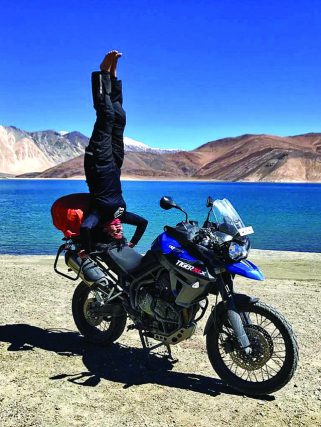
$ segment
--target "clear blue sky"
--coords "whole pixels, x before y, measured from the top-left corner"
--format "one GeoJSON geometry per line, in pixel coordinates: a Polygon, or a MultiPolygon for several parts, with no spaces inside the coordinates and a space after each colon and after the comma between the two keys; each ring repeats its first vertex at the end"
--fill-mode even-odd
{"type": "Polygon", "coordinates": [[[94,116],[90,88],[90,73],[97,68],[105,52],[110,49],[120,49],[124,54],[119,66],[119,77],[123,79],[127,122],[126,135],[153,146],[191,149],[213,139],[247,133],[268,133],[282,135],[321,131],[321,95],[320,90],[321,66],[321,1],[257,0],[146,0],[142,1],[106,0],[28,0],[2,0],[0,34],[0,124],[13,125],[26,130],[54,129],[59,130],[78,130],[90,136],[94,116]]]}

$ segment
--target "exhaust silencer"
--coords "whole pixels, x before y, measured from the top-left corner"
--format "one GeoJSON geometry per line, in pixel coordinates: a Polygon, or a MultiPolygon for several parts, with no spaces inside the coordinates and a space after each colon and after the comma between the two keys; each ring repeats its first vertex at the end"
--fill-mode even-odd
{"type": "Polygon", "coordinates": [[[76,253],[68,250],[65,254],[65,262],[68,267],[76,273],[78,274],[80,269],[81,270],[79,275],[84,282],[91,288],[94,284],[99,284],[104,286],[108,286],[109,282],[105,274],[102,269],[98,266],[96,262],[89,258],[84,260],[79,257],[76,253]]]}

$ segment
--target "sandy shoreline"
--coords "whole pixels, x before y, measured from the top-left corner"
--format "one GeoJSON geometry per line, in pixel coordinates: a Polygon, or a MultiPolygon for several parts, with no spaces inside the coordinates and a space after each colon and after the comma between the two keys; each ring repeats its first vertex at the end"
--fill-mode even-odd
{"type": "Polygon", "coordinates": [[[292,324],[300,345],[300,367],[291,382],[272,397],[266,399],[245,397],[223,386],[212,369],[207,358],[203,329],[209,313],[202,319],[194,337],[172,348],[173,353],[180,361],[170,369],[160,361],[147,368],[145,357],[140,349],[138,334],[134,331],[125,332],[116,344],[107,349],[85,344],[78,334],[71,315],[71,298],[76,284],[55,274],[53,270],[53,256],[31,256],[0,255],[0,352],[0,423],[2,427],[49,426],[92,426],[96,427],[143,426],[207,427],[215,421],[215,425],[237,427],[241,425],[256,427],[321,426],[321,388],[320,384],[321,366],[321,333],[319,319],[321,300],[321,253],[262,251],[251,250],[250,260],[261,267],[267,279],[262,283],[239,277],[236,281],[236,291],[260,297],[263,301],[276,307],[292,324]]]}

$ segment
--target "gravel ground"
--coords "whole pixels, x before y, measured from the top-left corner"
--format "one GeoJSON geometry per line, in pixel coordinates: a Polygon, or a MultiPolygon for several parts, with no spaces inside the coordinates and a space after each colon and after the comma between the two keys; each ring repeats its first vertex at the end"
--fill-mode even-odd
{"type": "Polygon", "coordinates": [[[206,319],[201,322],[196,333],[191,339],[173,347],[173,355],[180,360],[173,366],[163,359],[155,355],[151,357],[151,366],[146,366],[146,359],[141,349],[138,334],[134,331],[125,332],[118,342],[108,349],[86,344],[78,333],[73,322],[70,305],[74,284],[56,275],[52,269],[53,257],[25,256],[0,256],[0,281],[1,285],[0,308],[0,426],[16,426],[222,426],[321,426],[321,335],[319,322],[321,278],[321,254],[312,254],[266,251],[253,251],[251,259],[260,265],[267,277],[266,282],[255,282],[240,278],[236,290],[259,297],[282,312],[293,326],[300,344],[300,366],[290,383],[272,396],[252,398],[241,395],[224,386],[211,367],[207,357],[204,338],[202,334],[206,319]]]}

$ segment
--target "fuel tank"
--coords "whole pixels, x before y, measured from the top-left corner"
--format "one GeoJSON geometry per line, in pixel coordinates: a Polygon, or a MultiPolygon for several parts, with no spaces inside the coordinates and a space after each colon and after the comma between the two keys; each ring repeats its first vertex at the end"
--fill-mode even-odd
{"type": "Polygon", "coordinates": [[[206,296],[209,292],[216,293],[217,291],[215,284],[216,280],[209,272],[205,264],[199,260],[190,255],[187,250],[182,247],[179,242],[164,232],[156,238],[152,245],[151,249],[158,257],[159,261],[166,269],[170,271],[171,288],[173,293],[176,297],[176,304],[187,307],[206,296]]]}
{"type": "Polygon", "coordinates": [[[204,278],[209,278],[211,277],[208,273],[207,269],[203,262],[192,256],[191,256],[187,250],[183,248],[179,242],[165,232],[158,236],[152,244],[151,251],[160,254],[164,255],[170,263],[178,269],[185,273],[188,273],[195,278],[195,277],[204,278]]]}

